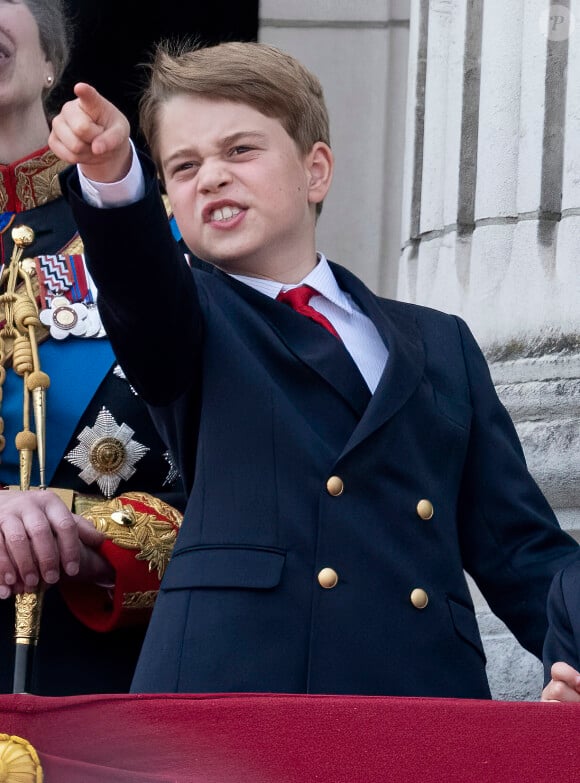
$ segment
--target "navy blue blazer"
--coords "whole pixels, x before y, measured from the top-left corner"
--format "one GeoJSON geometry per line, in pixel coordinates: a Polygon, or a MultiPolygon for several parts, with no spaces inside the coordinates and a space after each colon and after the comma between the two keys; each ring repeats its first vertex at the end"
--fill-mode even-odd
{"type": "Polygon", "coordinates": [[[540,657],[546,628],[545,603],[553,573],[579,554],[577,543],[562,530],[528,470],[512,421],[496,395],[484,357],[463,320],[423,307],[379,298],[348,270],[332,263],[337,282],[373,321],[390,351],[386,369],[372,397],[343,345],[314,322],[217,270],[186,269],[171,235],[150,169],[146,197],[132,206],[98,211],[82,201],[74,171],[62,182],[85,243],[105,325],[127,376],[149,405],[154,421],[168,444],[190,494],[184,521],[158,597],[131,689],[138,692],[206,692],[249,691],[489,697],[484,652],[464,571],[472,575],[492,608],[526,647],[540,657]],[[328,567],[339,577],[334,588],[322,588],[317,575],[328,567]],[[427,519],[416,510],[421,499],[429,500],[435,512],[427,519]],[[342,494],[330,494],[329,477],[342,481],[342,494]]]}
{"type": "Polygon", "coordinates": [[[543,653],[545,684],[551,680],[550,671],[552,664],[558,661],[563,661],[580,671],[580,562],[574,562],[562,570],[554,577],[549,593],[547,608],[548,626],[543,653]]]}

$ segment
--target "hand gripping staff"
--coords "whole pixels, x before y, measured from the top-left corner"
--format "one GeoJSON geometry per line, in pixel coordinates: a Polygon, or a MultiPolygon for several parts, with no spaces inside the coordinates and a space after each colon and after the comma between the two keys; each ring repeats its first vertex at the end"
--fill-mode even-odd
{"type": "MultiPolygon", "coordinates": [[[[34,232],[27,226],[18,226],[11,231],[14,247],[9,266],[0,272],[0,318],[3,314],[4,323],[0,331],[0,404],[2,399],[2,385],[6,376],[6,366],[11,358],[14,371],[23,378],[23,428],[14,438],[19,454],[20,491],[29,491],[32,471],[33,453],[37,453],[39,472],[39,489],[46,489],[45,467],[46,411],[46,390],[50,383],[48,375],[41,371],[38,351],[37,330],[42,329],[30,277],[21,263],[23,251],[34,241],[34,232]],[[34,431],[30,427],[30,405],[32,399],[34,431]]],[[[44,587],[42,582],[36,590],[16,596],[15,644],[16,648],[13,682],[13,693],[27,692],[29,688],[34,652],[38,639],[44,587]]],[[[4,447],[3,421],[0,417],[0,452],[4,447]]]]}

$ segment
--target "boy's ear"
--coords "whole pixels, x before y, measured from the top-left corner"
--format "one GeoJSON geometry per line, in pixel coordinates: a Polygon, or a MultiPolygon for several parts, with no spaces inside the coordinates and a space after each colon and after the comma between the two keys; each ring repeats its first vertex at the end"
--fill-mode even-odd
{"type": "Polygon", "coordinates": [[[333,154],[330,148],[326,143],[320,141],[315,143],[307,157],[307,161],[309,172],[308,198],[310,203],[315,204],[319,203],[323,201],[329,189],[332,179],[334,164],[334,159],[333,154]]]}

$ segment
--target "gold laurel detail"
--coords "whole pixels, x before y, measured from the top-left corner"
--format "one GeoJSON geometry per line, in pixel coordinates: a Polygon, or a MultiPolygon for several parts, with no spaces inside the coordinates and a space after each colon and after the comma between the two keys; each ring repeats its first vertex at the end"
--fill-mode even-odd
{"type": "Polygon", "coordinates": [[[44,778],[42,769],[38,755],[33,746],[26,740],[15,735],[0,734],[0,783],[42,783],[44,778]]]}
{"type": "Polygon", "coordinates": [[[155,590],[148,590],[150,591],[124,593],[123,598],[122,605],[124,609],[134,610],[137,609],[152,609],[159,591],[155,590]]]}
{"type": "Polygon", "coordinates": [[[5,183],[6,177],[0,168],[0,212],[4,212],[8,203],[8,189],[5,183]]]}
{"type": "Polygon", "coordinates": [[[26,210],[48,203],[61,195],[60,185],[58,177],[68,164],[56,157],[52,151],[48,150],[42,156],[27,160],[15,168],[16,192],[18,198],[26,210]]]}
{"type": "Polygon", "coordinates": [[[182,515],[179,511],[162,501],[146,493],[128,492],[121,497],[145,504],[151,508],[158,516],[137,509],[130,503],[123,503],[120,497],[87,506],[82,511],[83,516],[92,522],[95,527],[118,546],[125,549],[137,550],[136,559],[148,561],[149,571],[157,570],[158,579],[161,579],[171,556],[177,535],[177,529],[181,525],[182,515]],[[162,520],[159,515],[168,518],[162,520]]]}
{"type": "Polygon", "coordinates": [[[71,241],[66,244],[59,252],[60,254],[67,255],[80,255],[84,253],[84,244],[82,240],[78,234],[76,234],[71,241]]]}

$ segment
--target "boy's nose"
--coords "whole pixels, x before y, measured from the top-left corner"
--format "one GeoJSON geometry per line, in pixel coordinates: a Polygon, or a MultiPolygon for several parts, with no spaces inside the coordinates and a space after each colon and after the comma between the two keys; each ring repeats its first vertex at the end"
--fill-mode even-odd
{"type": "Polygon", "coordinates": [[[211,192],[219,189],[231,182],[232,178],[228,168],[222,161],[218,162],[205,162],[198,172],[198,180],[200,189],[204,192],[211,192]]]}

